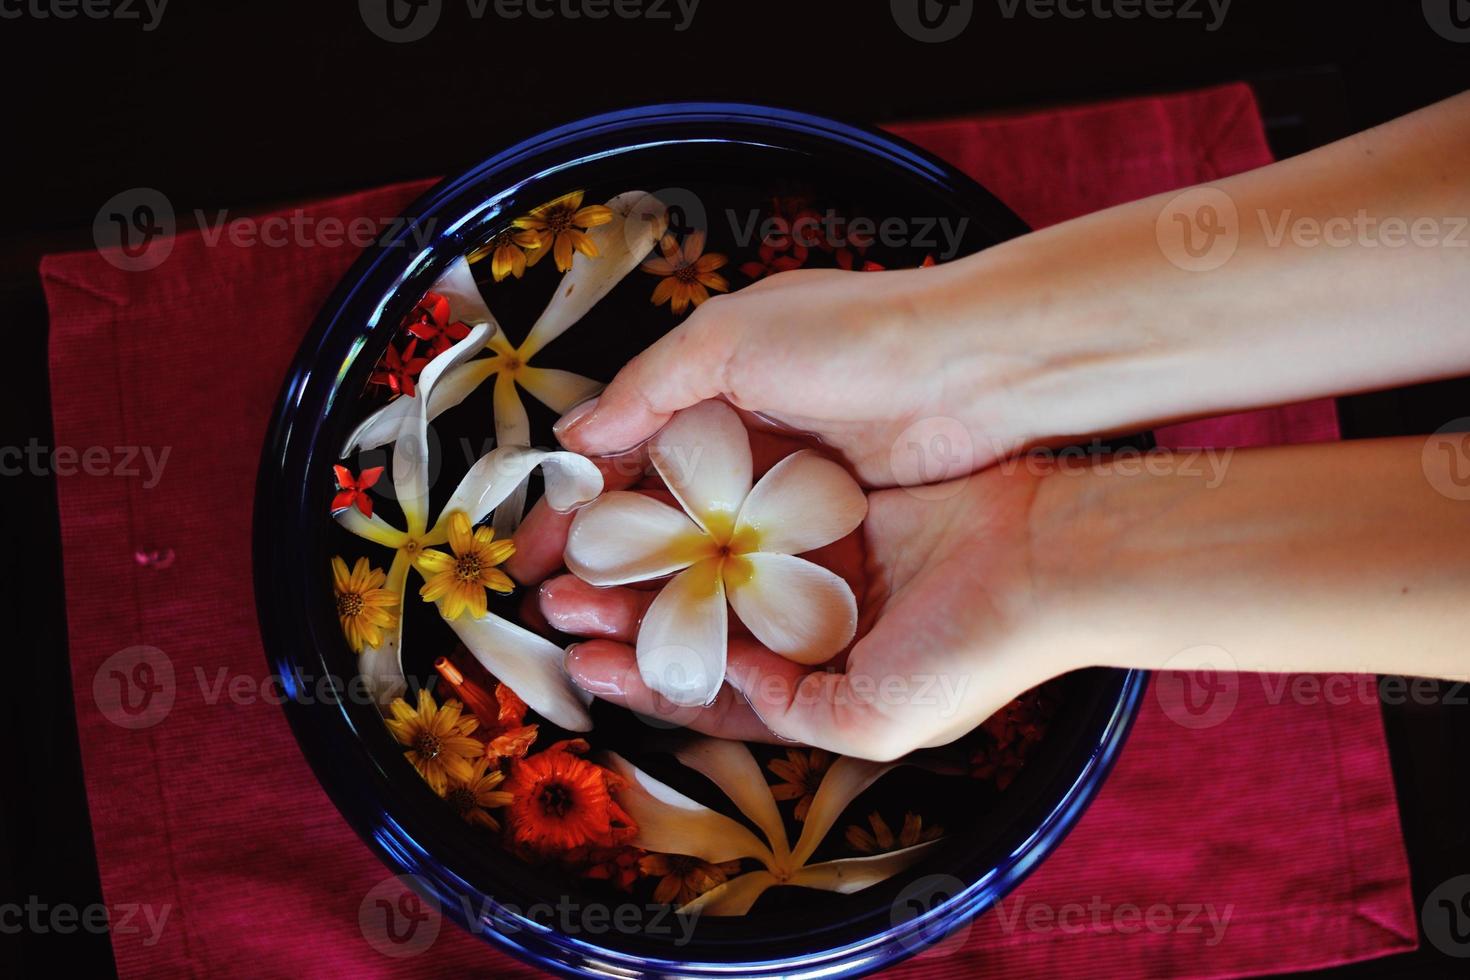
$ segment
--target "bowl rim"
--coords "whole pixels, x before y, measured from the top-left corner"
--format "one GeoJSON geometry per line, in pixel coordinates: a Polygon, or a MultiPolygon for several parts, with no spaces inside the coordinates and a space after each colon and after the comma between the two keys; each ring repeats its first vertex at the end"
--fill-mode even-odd
{"type": "Polygon", "coordinates": [[[283,707],[299,748],[339,812],[387,866],[438,902],[442,913],[481,938],[541,968],[568,975],[727,977],[765,977],[817,970],[824,976],[849,976],[881,968],[918,951],[1002,899],[1061,842],[1098,791],[1127,737],[1148,682],[1145,671],[1106,670],[1110,709],[1082,765],[1056,796],[1039,825],[1003,845],[1006,858],[981,877],[905,921],[851,942],[808,953],[748,962],[691,962],[634,954],[547,929],[535,920],[497,906],[494,917],[471,917],[455,898],[483,894],[432,855],[432,834],[414,833],[428,815],[421,802],[394,793],[364,740],[383,736],[361,730],[340,694],[332,711],[304,691],[303,661],[331,679],[308,610],[310,590],[302,588],[301,546],[280,533],[279,515],[286,514],[304,536],[313,498],[309,476],[320,450],[322,427],[347,367],[386,321],[396,323],[407,310],[406,296],[420,296],[446,264],[441,257],[461,255],[518,191],[585,162],[591,152],[634,149],[661,141],[735,143],[786,139],[854,152],[902,172],[948,199],[999,242],[1029,230],[1024,222],[966,174],[888,133],[793,110],[742,103],[664,103],[617,110],[561,125],[509,147],[455,177],[439,182],[404,209],[404,219],[345,272],[297,352],[275,405],[257,479],[252,532],[256,605],[267,661],[284,690],[283,707]],[[353,755],[367,768],[343,765],[353,755]]]}

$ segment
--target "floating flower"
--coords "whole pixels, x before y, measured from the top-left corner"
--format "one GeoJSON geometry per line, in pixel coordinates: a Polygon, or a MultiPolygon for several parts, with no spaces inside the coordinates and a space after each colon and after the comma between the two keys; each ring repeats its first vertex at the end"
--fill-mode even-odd
{"type": "Polygon", "coordinates": [[[580,866],[582,876],[590,879],[607,881],[622,891],[627,892],[643,873],[639,862],[644,853],[639,849],[627,846],[576,849],[565,856],[564,862],[575,867],[580,866]]]}
{"type": "Polygon", "coordinates": [[[473,715],[463,715],[461,702],[449,700],[441,707],[437,705],[429,691],[420,689],[417,711],[401,698],[394,699],[390,707],[391,717],[384,722],[398,743],[408,747],[405,757],[419,772],[436,794],[444,796],[450,777],[465,782],[473,777],[472,763],[482,755],[482,744],[469,736],[478,723],[473,715]]]}
{"type": "Polygon", "coordinates": [[[747,261],[740,266],[740,271],[754,281],[776,273],[793,270],[802,266],[802,260],[788,254],[780,254],[773,246],[763,243],[758,250],[759,260],[747,261]]]}
{"type": "Polygon", "coordinates": [[[811,247],[828,248],[822,229],[822,219],[820,214],[797,199],[775,199],[767,225],[767,232],[763,239],[763,245],[796,261],[798,265],[805,264],[811,247]]]}
{"type": "Polygon", "coordinates": [[[582,206],[584,192],[579,190],[534,209],[527,215],[514,221],[514,227],[532,232],[538,243],[526,256],[527,264],[534,266],[548,252],[554,255],[558,271],[565,272],[572,268],[574,251],[596,260],[601,255],[596,241],[586,233],[589,229],[610,223],[613,219],[613,212],[609,206],[601,205],[582,206]]]}
{"type": "Polygon", "coordinates": [[[472,528],[464,512],[455,511],[449,515],[448,539],[453,555],[432,549],[423,549],[414,563],[427,580],[419,593],[426,602],[442,602],[442,613],[446,619],[456,619],[466,610],[477,619],[487,612],[487,589],[506,594],[514,590],[514,583],[498,566],[514,554],[514,544],[508,540],[495,541],[493,530],[488,527],[472,528]]]}
{"type": "Polygon", "coordinates": [[[388,388],[393,395],[403,395],[411,397],[416,393],[415,381],[429,362],[429,357],[417,355],[417,340],[410,340],[402,352],[390,344],[386,350],[378,367],[369,377],[369,382],[388,388]]]}
{"type": "Polygon", "coordinates": [[[385,467],[374,467],[363,470],[358,476],[354,477],[348,468],[340,465],[334,465],[334,471],[339,492],[334,496],[330,509],[334,515],[355,506],[367,517],[372,517],[373,505],[371,498],[366,491],[376,484],[385,467]]]}
{"type": "Polygon", "coordinates": [[[554,854],[585,846],[610,846],[624,842],[636,829],[633,822],[615,800],[611,788],[620,781],[611,772],[573,753],[574,748],[585,750],[585,742],[559,743],[539,753],[512,762],[506,789],[515,797],[506,814],[514,841],[538,854],[554,854]]]}
{"type": "Polygon", "coordinates": [[[337,613],[345,636],[354,653],[361,654],[365,646],[374,646],[382,641],[382,631],[394,628],[397,617],[392,608],[400,604],[400,597],[390,590],[382,587],[387,576],[381,569],[371,568],[367,558],[359,558],[350,574],[342,557],[333,557],[332,564],[337,613]]]}
{"type": "Polygon", "coordinates": [[[493,698],[478,684],[470,680],[448,659],[441,657],[434,662],[435,669],[446,680],[480,721],[479,734],[486,740],[485,757],[493,762],[506,758],[518,758],[525,755],[538,736],[538,725],[523,723],[529,706],[507,685],[498,682],[493,698]]]}
{"type": "MultiPolygon", "coordinates": [[[[489,378],[495,378],[493,409],[497,446],[529,446],[531,433],[528,415],[518,391],[522,388],[559,415],[601,391],[603,383],[566,371],[533,367],[531,359],[585,315],[633,269],[660,238],[667,223],[665,206],[657,198],[640,191],[631,191],[612,198],[606,206],[613,219],[588,233],[601,258],[575,260],[523,342],[516,348],[497,329],[488,336],[483,346],[494,355],[453,366],[434,388],[426,416],[431,420],[459,404],[489,378]]],[[[372,415],[349,437],[341,455],[392,443],[412,405],[400,398],[372,415]]],[[[434,288],[441,293],[453,288],[477,305],[482,319],[461,318],[468,322],[494,322],[478,292],[467,262],[459,261],[434,288]]],[[[516,486],[494,515],[494,531],[505,538],[513,532],[523,514],[527,486],[516,486]]]]}
{"type": "Polygon", "coordinates": [[[491,258],[491,270],[494,281],[499,283],[509,276],[521,279],[527,266],[527,250],[539,249],[542,242],[537,231],[521,229],[513,226],[492,237],[490,241],[467,256],[467,261],[473,265],[489,254],[491,258]]]}
{"type": "Polygon", "coordinates": [[[638,827],[632,843],[654,853],[684,855],[717,865],[747,857],[760,862],[764,868],[728,879],[681,906],[678,911],[725,915],[744,915],[760,895],[773,886],[793,885],[851,894],[909,868],[934,846],[933,841],[876,856],[839,859],[812,864],[809,860],[847,806],[870,785],[896,765],[840,757],[832,763],[817,792],[795,847],[790,846],[778,807],[751,752],[743,743],[711,738],[697,738],[675,751],[676,759],[710,779],[761,832],[760,837],[747,826],[680,793],[610,752],[608,765],[623,779],[616,796],[638,827]]]}
{"type": "MultiPolygon", "coordinates": [[[[354,507],[335,516],[344,529],[395,552],[385,585],[403,603],[409,572],[424,549],[449,541],[449,517],[458,511],[473,525],[489,517],[539,467],[545,479],[545,498],[553,509],[566,511],[594,497],[602,487],[601,473],[591,461],[572,453],[543,451],[517,446],[500,446],[472,465],[434,523],[428,523],[428,402],[444,374],[482,349],[494,328],[476,290],[466,261],[459,259],[434,286],[465,312],[456,318],[475,323],[468,336],[425,367],[417,396],[394,402],[399,430],[394,442],[391,471],[395,494],[404,516],[405,528],[395,528],[376,515],[369,519],[354,507]]],[[[513,686],[539,713],[563,728],[582,732],[592,727],[585,696],[566,675],[563,648],[528,630],[488,612],[483,617],[460,616],[446,621],[479,663],[494,676],[513,686]]],[[[403,617],[380,643],[366,647],[358,663],[378,703],[385,706],[407,688],[402,665],[403,617]]]]}
{"type": "Polygon", "coordinates": [[[643,681],[679,705],[707,705],[718,693],[726,667],[727,603],[761,643],[789,659],[806,665],[825,662],[849,643],[856,629],[857,605],[850,586],[836,574],[797,555],[838,540],[861,524],[868,506],[862,490],[841,466],[807,449],[793,453],[776,464],[752,488],[752,459],[748,435],[737,413],[725,402],[707,401],[677,413],[649,444],[649,458],[682,507],[682,512],[644,494],[621,491],[603,495],[579,511],[571,527],[565,557],[569,570],[595,586],[618,585],[675,575],[648,607],[637,638],[637,658],[643,681]]]}
{"type": "Polygon", "coordinates": [[[691,302],[697,307],[709,299],[709,291],[728,292],[729,282],[716,271],[728,263],[726,256],[718,253],[703,254],[706,235],[701,229],[687,235],[681,247],[670,234],[663,236],[660,242],[662,256],[645,261],[640,268],[646,273],[663,277],[652,293],[651,301],[655,307],[669,302],[675,314],[683,313],[691,302]]]}
{"type": "Polygon", "coordinates": [[[850,825],[846,832],[846,840],[851,847],[860,853],[869,854],[889,852],[899,848],[908,848],[943,837],[944,829],[938,826],[925,827],[920,816],[912,812],[906,812],[900,832],[896,835],[877,811],[870,813],[868,820],[870,829],[857,825],[850,825]]]}
{"type": "Polygon", "coordinates": [[[768,762],[768,768],[783,781],[771,787],[772,794],[778,800],[798,800],[793,816],[798,822],[805,820],[815,794],[832,760],[831,754],[821,749],[802,750],[788,748],[785,759],[774,759],[768,762]]]}
{"type": "Polygon", "coordinates": [[[730,876],[740,872],[740,861],[735,860],[714,864],[691,856],[670,854],[648,854],[639,860],[639,868],[646,875],[657,876],[661,879],[655,888],[653,899],[656,903],[684,905],[717,886],[725,883],[730,876]]]}
{"type": "Polygon", "coordinates": [[[859,263],[860,254],[848,248],[839,248],[834,255],[839,268],[850,271],[883,271],[886,267],[876,262],[864,259],[859,263]]]}
{"type": "Polygon", "coordinates": [[[415,338],[429,343],[429,358],[437,356],[468,335],[469,326],[463,322],[452,320],[451,305],[447,297],[430,290],[405,319],[402,325],[403,329],[415,338]]]}
{"type": "Polygon", "coordinates": [[[490,769],[491,761],[483,756],[469,763],[468,773],[461,777],[453,773],[448,773],[444,798],[455,812],[466,822],[493,831],[500,830],[500,824],[489,811],[507,806],[513,801],[511,792],[497,789],[506,777],[502,771],[490,769]]]}
{"type": "Polygon", "coordinates": [[[970,759],[970,775],[975,778],[993,780],[998,789],[1005,790],[1023,767],[1033,747],[1045,732],[1054,705],[1051,699],[1039,692],[1034,692],[1013,700],[989,717],[976,732],[985,743],[973,750],[970,759]]]}

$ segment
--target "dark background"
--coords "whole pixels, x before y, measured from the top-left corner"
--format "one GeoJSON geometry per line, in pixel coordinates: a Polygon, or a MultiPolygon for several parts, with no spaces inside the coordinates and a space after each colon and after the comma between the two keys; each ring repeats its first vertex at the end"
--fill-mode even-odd
{"type": "MultiPolygon", "coordinates": [[[[1424,7],[1456,8],[1470,20],[1465,0],[1387,0],[1361,3],[1234,0],[1219,30],[1207,31],[1202,20],[1123,20],[1005,17],[999,0],[975,0],[974,20],[960,38],[941,44],[920,44],[898,29],[885,0],[775,2],[701,0],[688,31],[645,20],[471,19],[463,0],[446,0],[438,27],[423,41],[394,45],[373,34],[352,2],[269,4],[172,0],[153,31],[136,21],[36,18],[32,0],[2,0],[0,23],[0,78],[4,81],[3,225],[0,229],[0,322],[4,328],[0,445],[51,444],[46,362],[47,322],[35,264],[46,251],[92,247],[91,224],[104,200],[131,187],[157,187],[180,214],[229,208],[232,216],[398,180],[456,172],[520,137],[591,112],[638,103],[705,98],[767,102],[870,123],[1003,110],[1186,88],[1241,79],[1254,84],[1277,156],[1292,155],[1470,87],[1470,43],[1455,43],[1430,28],[1424,7]]],[[[25,476],[0,480],[4,541],[0,601],[10,640],[0,654],[11,670],[4,725],[13,735],[0,758],[0,900],[84,906],[101,900],[81,779],[65,635],[63,595],[54,489],[48,479],[25,476]]],[[[1470,872],[1469,708],[1440,704],[1384,707],[1418,902],[1447,877],[1470,872]]],[[[1455,381],[1341,400],[1340,412],[1349,437],[1426,432],[1470,413],[1470,383],[1455,381]]],[[[80,932],[65,936],[0,935],[0,976],[112,973],[109,938],[80,932]]],[[[1426,946],[1419,953],[1330,972],[1334,977],[1464,976],[1465,965],[1426,946]]]]}

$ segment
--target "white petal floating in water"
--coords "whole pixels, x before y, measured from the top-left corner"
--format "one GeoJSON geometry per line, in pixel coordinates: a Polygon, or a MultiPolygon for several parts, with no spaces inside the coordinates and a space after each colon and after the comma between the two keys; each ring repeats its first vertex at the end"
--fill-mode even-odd
{"type": "Polygon", "coordinates": [[[714,863],[748,857],[769,864],[774,860],[769,847],[744,825],[687,797],[639,769],[615,753],[607,753],[606,764],[626,782],[617,791],[618,802],[639,827],[634,843],[649,851],[693,856],[714,863]]]}
{"type": "Polygon", "coordinates": [[[654,196],[641,191],[628,191],[605,202],[613,212],[613,220],[586,232],[599,252],[597,259],[576,252],[571,269],[564,276],[555,293],[519,349],[523,359],[529,359],[582,318],[643,260],[662,234],[667,224],[665,205],[654,196]]]}
{"type": "Polygon", "coordinates": [[[659,578],[682,570],[714,549],[711,540],[685,513],[647,495],[622,490],[607,493],[580,510],[571,524],[565,554],[568,569],[585,581],[595,586],[610,586],[659,578]]]}
{"type": "Polygon", "coordinates": [[[678,412],[649,443],[649,456],[659,474],[686,511],[709,532],[728,537],[740,508],[751,488],[753,464],[748,434],[738,414],[725,401],[709,400],[678,412]]]}
{"type": "Polygon", "coordinates": [[[359,657],[359,671],[378,706],[385,710],[394,698],[401,696],[406,690],[407,686],[402,667],[402,651],[405,595],[410,561],[406,553],[398,551],[389,569],[383,587],[399,597],[399,605],[395,609],[395,622],[393,628],[385,631],[381,643],[375,647],[367,645],[359,657]]]}
{"type": "Polygon", "coordinates": [[[466,474],[445,505],[430,537],[446,533],[450,514],[464,512],[473,524],[479,523],[500,506],[537,466],[542,469],[547,503],[555,509],[566,511],[597,498],[603,487],[602,473],[592,461],[575,453],[516,446],[497,447],[478,460],[466,474]]]}
{"type": "Polygon", "coordinates": [[[518,383],[535,399],[559,414],[564,414],[572,408],[599,393],[605,387],[603,383],[571,372],[557,369],[525,367],[517,375],[518,383]]]}
{"type": "Polygon", "coordinates": [[[727,604],[717,560],[704,560],[677,574],[661,591],[646,612],[637,637],[636,656],[641,678],[648,686],[679,706],[704,706],[713,701],[723,683],[727,650],[727,604]]]}
{"type": "Polygon", "coordinates": [[[792,875],[789,884],[848,894],[858,891],[884,880],[910,867],[926,856],[926,852],[942,841],[936,840],[877,855],[838,859],[802,867],[792,875]]]}
{"type": "MultiPolygon", "coordinates": [[[[497,447],[529,446],[531,433],[527,412],[518,392],[514,378],[502,372],[496,379],[493,402],[497,447]]],[[[524,513],[528,487],[525,480],[513,488],[494,514],[493,527],[497,536],[509,537],[519,525],[524,513]]]]}
{"type": "Polygon", "coordinates": [[[727,881],[677,909],[680,914],[696,913],[717,916],[736,916],[746,914],[757,899],[770,888],[782,884],[781,880],[769,871],[760,869],[739,876],[727,881]]]}
{"type": "Polygon", "coordinates": [[[880,763],[843,756],[833,761],[824,776],[809,808],[802,832],[793,853],[793,859],[798,866],[805,864],[842,813],[852,801],[880,777],[896,767],[896,763],[880,763]]]}
{"type": "Polygon", "coordinates": [[[487,307],[473,275],[470,265],[465,257],[457,257],[430,289],[447,299],[450,305],[450,322],[462,322],[470,326],[485,323],[495,323],[494,318],[487,307]]]}
{"type": "MultiPolygon", "coordinates": [[[[413,398],[399,397],[371,414],[350,434],[339,455],[345,457],[359,451],[365,452],[391,443],[396,439],[404,418],[413,408],[413,398]]],[[[430,397],[428,417],[431,422],[445,411],[457,406],[493,373],[497,362],[492,358],[482,358],[458,365],[440,377],[430,397]]]]}
{"type": "Polygon", "coordinates": [[[760,767],[747,746],[742,742],[710,737],[689,740],[675,751],[675,757],[682,763],[709,778],[766,836],[777,864],[787,860],[790,852],[784,821],[760,767]]]}
{"type": "Polygon", "coordinates": [[[371,517],[364,516],[356,507],[351,507],[334,516],[338,523],[345,529],[361,538],[392,549],[399,549],[408,537],[406,533],[389,525],[380,515],[375,514],[371,517]]]}
{"type": "Polygon", "coordinates": [[[729,601],[739,618],[762,644],[791,661],[810,665],[823,663],[844,648],[855,635],[858,613],[855,598],[848,583],[833,572],[803,558],[773,553],[753,553],[727,561],[725,581],[729,601]]]}
{"type": "Polygon", "coordinates": [[[867,497],[851,475],[838,464],[809,450],[801,450],[784,458],[763,475],[747,496],[740,510],[737,527],[754,531],[755,550],[795,555],[827,545],[845,536],[861,524],[867,512],[867,497]]]}
{"type": "Polygon", "coordinates": [[[491,613],[478,618],[465,614],[446,622],[484,668],[518,694],[530,707],[553,723],[569,731],[586,732],[593,727],[585,706],[590,698],[570,680],[564,666],[565,650],[548,640],[491,613]]]}

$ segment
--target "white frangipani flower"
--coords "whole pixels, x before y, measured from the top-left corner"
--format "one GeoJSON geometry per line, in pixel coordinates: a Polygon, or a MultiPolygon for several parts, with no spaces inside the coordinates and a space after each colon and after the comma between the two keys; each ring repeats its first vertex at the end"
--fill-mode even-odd
{"type": "MultiPolygon", "coordinates": [[[[596,259],[577,252],[555,293],[519,347],[512,347],[498,327],[482,345],[494,355],[457,365],[443,376],[428,404],[429,420],[458,405],[488,379],[495,377],[494,420],[497,446],[525,446],[530,444],[530,423],[518,390],[522,388],[559,415],[601,391],[603,383],[567,371],[531,366],[532,358],[579,320],[639,264],[659,239],[666,225],[666,208],[656,197],[641,191],[628,191],[607,201],[614,220],[586,231],[598,252],[596,259]]],[[[341,455],[382,446],[396,438],[406,406],[400,397],[366,419],[347,441],[341,455]]],[[[467,262],[461,258],[451,270],[454,279],[434,290],[450,298],[452,310],[465,308],[455,302],[472,292],[477,308],[453,318],[471,324],[496,321],[483,303],[467,262]]],[[[526,489],[524,482],[496,512],[494,523],[496,534],[504,537],[516,528],[523,513],[526,489]]]]}
{"type": "Polygon", "coordinates": [[[813,864],[808,862],[844,810],[861,792],[897,765],[840,757],[832,763],[816,792],[795,848],[790,846],[777,803],[754,757],[744,743],[706,737],[693,740],[674,753],[680,762],[709,778],[762,833],[764,840],[738,821],[690,799],[611,752],[607,764],[625,780],[617,799],[639,827],[632,843],[649,851],[685,855],[716,863],[747,857],[761,862],[765,868],[734,877],[680,908],[679,912],[699,912],[714,915],[744,915],[766,889],[787,884],[844,893],[856,892],[909,868],[939,841],[932,841],[879,855],[832,860],[813,864]]]}
{"type": "Polygon", "coordinates": [[[856,629],[857,607],[851,588],[839,575],[797,555],[838,540],[862,524],[868,503],[862,489],[839,464],[805,449],[777,462],[752,488],[752,458],[748,434],[736,411],[723,401],[707,401],[677,413],[649,444],[650,459],[684,510],[676,509],[646,495],[622,491],[605,494],[581,510],[571,526],[565,557],[569,570],[596,586],[620,585],[675,574],[646,611],[637,639],[637,661],[644,682],[679,705],[703,705],[714,699],[724,678],[727,647],[727,602],[760,643],[795,662],[818,665],[850,643],[856,629]]]}
{"type": "MultiPolygon", "coordinates": [[[[499,447],[477,461],[464,477],[432,526],[428,524],[429,478],[426,403],[446,372],[481,350],[496,326],[481,320],[464,339],[432,360],[421,372],[415,397],[403,398],[392,461],[392,480],[407,527],[395,529],[379,516],[366,517],[356,508],[348,508],[335,517],[346,530],[395,551],[384,587],[399,594],[399,616],[378,646],[363,648],[359,667],[379,704],[385,706],[407,688],[402,666],[404,607],[409,570],[426,547],[447,543],[451,514],[464,513],[472,525],[486,519],[539,465],[545,478],[545,494],[552,508],[566,511],[595,497],[602,489],[601,473],[589,459],[570,452],[552,452],[516,446],[499,447]]],[[[532,708],[563,728],[588,731],[592,724],[586,709],[587,698],[565,673],[563,648],[489,612],[477,618],[467,613],[446,621],[486,669],[513,688],[532,708]]],[[[468,270],[457,263],[434,288],[456,305],[467,294],[455,291],[455,278],[468,270]]]]}

